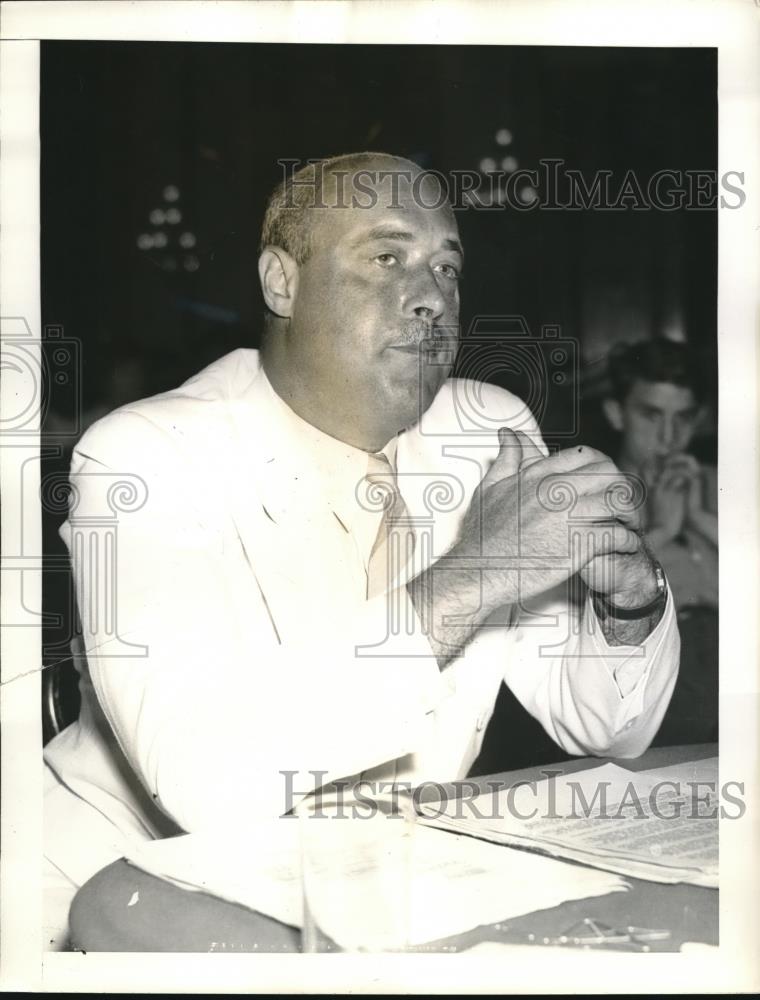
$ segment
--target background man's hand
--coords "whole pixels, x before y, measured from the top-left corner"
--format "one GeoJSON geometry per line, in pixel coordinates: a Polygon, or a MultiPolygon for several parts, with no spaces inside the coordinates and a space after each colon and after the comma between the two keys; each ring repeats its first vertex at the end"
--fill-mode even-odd
{"type": "Polygon", "coordinates": [[[648,529],[653,547],[669,542],[680,533],[685,523],[690,495],[695,488],[699,488],[699,466],[694,457],[681,452],[667,457],[660,466],[653,460],[645,464],[642,469],[642,477],[647,489],[647,503],[648,529]]]}
{"type": "Polygon", "coordinates": [[[685,522],[687,526],[717,547],[719,543],[717,515],[707,507],[705,494],[706,488],[701,469],[696,461],[691,456],[687,456],[693,463],[694,471],[687,488],[685,522]]]}

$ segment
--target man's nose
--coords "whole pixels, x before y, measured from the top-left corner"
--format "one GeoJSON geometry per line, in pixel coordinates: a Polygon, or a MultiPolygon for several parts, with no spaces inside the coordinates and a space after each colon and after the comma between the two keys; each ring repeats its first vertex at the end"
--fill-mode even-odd
{"type": "Polygon", "coordinates": [[[674,441],[675,436],[673,423],[665,419],[660,426],[660,444],[666,448],[670,448],[674,441]]]}
{"type": "Polygon", "coordinates": [[[418,273],[410,283],[404,304],[404,311],[407,315],[435,321],[441,318],[445,311],[446,305],[444,297],[432,272],[426,269],[426,272],[418,273]]]}

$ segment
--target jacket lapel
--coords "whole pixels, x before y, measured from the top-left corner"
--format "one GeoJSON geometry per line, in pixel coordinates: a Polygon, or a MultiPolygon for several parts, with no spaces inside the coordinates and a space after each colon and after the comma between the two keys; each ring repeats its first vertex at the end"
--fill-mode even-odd
{"type": "Polygon", "coordinates": [[[358,586],[355,543],[343,523],[335,516],[314,480],[313,472],[294,456],[292,447],[272,407],[270,391],[258,377],[243,396],[228,403],[228,417],[233,460],[226,462],[226,502],[248,562],[281,641],[303,622],[298,609],[309,608],[316,613],[320,603],[330,597],[333,604],[355,598],[358,586]]]}

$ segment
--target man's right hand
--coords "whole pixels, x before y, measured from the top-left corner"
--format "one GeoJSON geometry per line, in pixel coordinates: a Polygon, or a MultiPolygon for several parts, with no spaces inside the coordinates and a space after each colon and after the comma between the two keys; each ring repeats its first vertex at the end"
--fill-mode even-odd
{"type": "Polygon", "coordinates": [[[639,549],[639,516],[632,503],[629,510],[610,507],[610,492],[616,483],[624,490],[627,478],[605,454],[584,446],[567,449],[547,458],[525,433],[504,428],[499,431],[500,451],[475,493],[461,528],[459,540],[448,554],[448,558],[479,558],[483,567],[483,607],[489,613],[498,607],[531,598],[567,580],[595,557],[613,552],[632,553],[639,549]],[[570,516],[573,539],[570,543],[570,516]]]}
{"type": "MultiPolygon", "coordinates": [[[[432,631],[440,638],[447,634],[458,647],[497,609],[522,602],[567,580],[595,557],[613,552],[634,553],[640,549],[639,516],[632,503],[630,512],[615,510],[618,520],[614,520],[609,501],[611,486],[625,483],[626,478],[604,454],[587,447],[573,447],[546,458],[526,434],[501,427],[499,453],[473,495],[456,543],[444,557],[409,586],[416,605],[425,595],[432,631]],[[445,632],[439,623],[455,620],[461,623],[445,632]],[[572,515],[572,545],[569,517],[572,515]],[[572,492],[576,500],[567,503],[572,492]]],[[[435,639],[430,639],[441,662],[435,639]]]]}

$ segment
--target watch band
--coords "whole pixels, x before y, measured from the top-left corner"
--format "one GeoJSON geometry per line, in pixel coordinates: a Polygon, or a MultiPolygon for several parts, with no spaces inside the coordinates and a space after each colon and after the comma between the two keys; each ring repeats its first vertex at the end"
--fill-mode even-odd
{"type": "Polygon", "coordinates": [[[592,597],[604,610],[607,616],[621,620],[637,620],[647,617],[662,607],[666,603],[668,589],[664,571],[659,562],[653,560],[653,567],[656,579],[657,593],[653,600],[642,606],[630,608],[625,608],[612,604],[602,593],[591,591],[592,597]]]}

